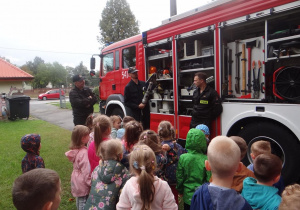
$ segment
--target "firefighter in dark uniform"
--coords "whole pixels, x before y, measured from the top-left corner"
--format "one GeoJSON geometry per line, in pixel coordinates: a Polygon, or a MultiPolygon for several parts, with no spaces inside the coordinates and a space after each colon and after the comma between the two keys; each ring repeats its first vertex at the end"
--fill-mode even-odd
{"type": "Polygon", "coordinates": [[[204,72],[199,72],[195,74],[194,79],[194,83],[197,88],[194,92],[192,101],[193,103],[192,119],[190,124],[190,128],[195,128],[196,126],[200,124],[204,124],[210,128],[211,128],[211,122],[222,113],[223,110],[220,97],[216,90],[206,84],[206,80],[207,76],[204,72]]]}
{"type": "Polygon", "coordinates": [[[128,70],[128,74],[131,79],[129,83],[126,86],[124,92],[124,103],[126,107],[127,111],[128,109],[130,111],[126,114],[132,117],[137,121],[142,123],[144,129],[149,129],[150,127],[150,109],[148,103],[143,105],[142,100],[144,96],[144,92],[143,88],[145,87],[145,82],[138,80],[138,70],[134,67],[130,67],[128,70]]]}
{"type": "Polygon", "coordinates": [[[84,86],[85,84],[84,78],[80,75],[77,75],[73,76],[73,81],[75,85],[75,87],[70,91],[69,95],[69,99],[72,107],[73,113],[73,121],[75,126],[78,125],[85,125],[86,120],[89,115],[94,111],[93,105],[97,102],[97,99],[95,95],[89,88],[84,86]]]}

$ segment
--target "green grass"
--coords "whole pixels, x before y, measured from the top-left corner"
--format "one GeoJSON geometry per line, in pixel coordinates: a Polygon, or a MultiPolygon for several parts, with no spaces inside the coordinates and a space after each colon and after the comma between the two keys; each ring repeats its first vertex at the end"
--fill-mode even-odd
{"type": "MultiPolygon", "coordinates": [[[[93,105],[94,109],[94,113],[99,113],[99,104],[97,103],[93,105]]],[[[58,107],[60,107],[60,103],[58,102],[51,102],[48,104],[54,105],[58,107]]],[[[66,102],[66,108],[72,110],[72,108],[70,102],[66,102]]]]}
{"type": "Polygon", "coordinates": [[[59,209],[68,210],[76,209],[76,205],[70,192],[70,178],[73,168],[72,163],[68,161],[64,154],[67,150],[70,142],[71,132],[50,123],[32,118],[28,120],[6,121],[0,121],[0,187],[0,209],[6,209],[4,210],[14,209],[11,192],[13,182],[18,176],[22,174],[21,165],[21,161],[26,153],[21,149],[20,142],[22,136],[31,133],[37,133],[41,135],[41,141],[42,145],[40,155],[44,160],[46,168],[49,168],[57,171],[60,176],[62,185],[62,197],[60,207],[59,209]]]}

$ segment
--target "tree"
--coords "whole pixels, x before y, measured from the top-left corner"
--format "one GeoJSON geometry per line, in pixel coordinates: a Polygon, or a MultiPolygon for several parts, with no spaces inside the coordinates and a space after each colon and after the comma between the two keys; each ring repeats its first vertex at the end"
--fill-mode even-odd
{"type": "Polygon", "coordinates": [[[102,18],[99,24],[101,37],[97,39],[102,44],[119,41],[132,36],[136,35],[140,33],[138,25],[138,21],[136,21],[135,17],[130,9],[130,7],[126,0],[107,0],[106,6],[102,12],[102,18]]]}
{"type": "Polygon", "coordinates": [[[35,56],[37,57],[35,57],[33,62],[31,61],[25,63],[27,64],[23,65],[24,66],[26,65],[31,72],[33,72],[34,76],[36,73],[37,75],[38,67],[40,64],[44,64],[45,63],[44,60],[43,60],[39,57],[35,56]]]}

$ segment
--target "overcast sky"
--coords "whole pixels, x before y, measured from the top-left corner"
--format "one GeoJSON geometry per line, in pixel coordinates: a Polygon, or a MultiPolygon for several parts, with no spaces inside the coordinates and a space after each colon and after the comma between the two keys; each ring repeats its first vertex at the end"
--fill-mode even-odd
{"type": "MultiPolygon", "coordinates": [[[[99,53],[99,44],[97,41],[97,35],[99,35],[99,29],[98,25],[101,18],[101,13],[106,4],[106,0],[7,0],[1,1],[0,8],[0,56],[8,59],[14,64],[20,66],[24,64],[28,61],[32,61],[36,56],[40,57],[46,62],[52,62],[57,61],[65,66],[75,67],[82,61],[85,66],[89,68],[89,61],[92,54],[99,53]]],[[[169,18],[170,14],[170,0],[127,0],[134,15],[139,22],[140,32],[159,26],[163,20],[169,18]]],[[[179,14],[193,9],[207,3],[209,0],[177,0],[177,14],[179,14]]]]}

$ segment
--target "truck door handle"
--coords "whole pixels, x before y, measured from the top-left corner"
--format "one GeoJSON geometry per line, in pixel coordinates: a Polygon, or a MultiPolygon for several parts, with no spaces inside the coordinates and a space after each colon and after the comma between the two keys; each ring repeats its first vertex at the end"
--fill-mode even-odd
{"type": "Polygon", "coordinates": [[[112,84],[112,90],[116,90],[116,85],[114,84],[112,84]]]}

